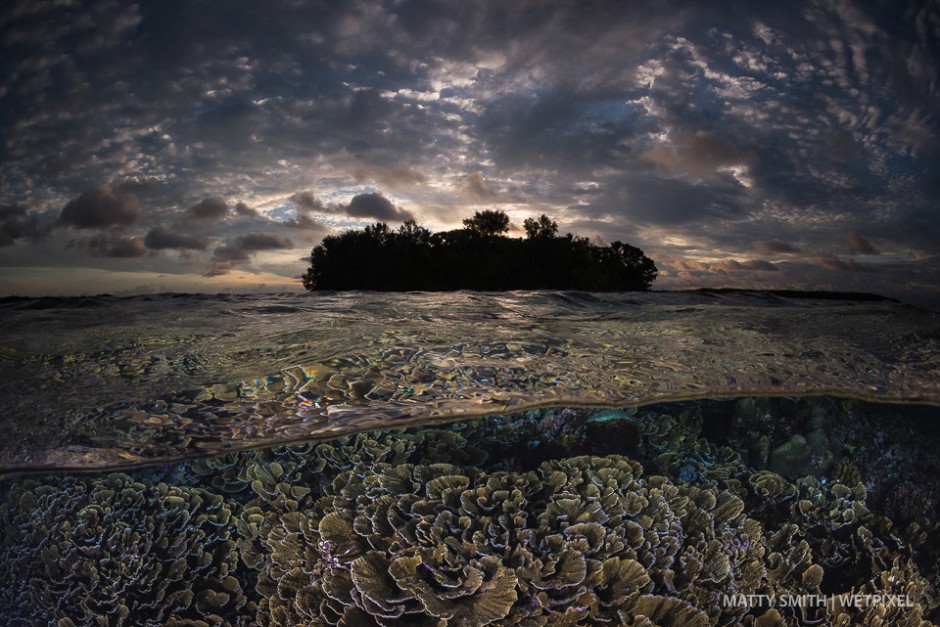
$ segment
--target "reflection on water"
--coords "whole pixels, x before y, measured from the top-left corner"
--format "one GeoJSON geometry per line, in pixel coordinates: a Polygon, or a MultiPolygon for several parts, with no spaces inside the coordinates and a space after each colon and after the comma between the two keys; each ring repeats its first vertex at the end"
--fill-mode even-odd
{"type": "Polygon", "coordinates": [[[365,430],[435,423],[542,406],[637,406],[656,401],[727,396],[836,394],[847,397],[940,404],[940,320],[935,313],[894,303],[786,299],[764,294],[587,294],[546,292],[497,294],[458,293],[229,296],[168,295],[128,298],[9,300],[0,304],[0,404],[9,434],[0,445],[0,470],[125,467],[287,442],[326,438],[365,430]]]}

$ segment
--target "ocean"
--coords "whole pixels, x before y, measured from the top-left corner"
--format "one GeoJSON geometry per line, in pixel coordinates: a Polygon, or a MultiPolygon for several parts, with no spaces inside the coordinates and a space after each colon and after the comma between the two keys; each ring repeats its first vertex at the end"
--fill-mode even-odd
{"type": "Polygon", "coordinates": [[[815,298],[757,292],[621,293],[526,292],[349,293],[109,296],[0,300],[0,407],[5,433],[0,448],[0,625],[927,625],[940,623],[940,369],[940,313],[892,301],[815,298]]]}

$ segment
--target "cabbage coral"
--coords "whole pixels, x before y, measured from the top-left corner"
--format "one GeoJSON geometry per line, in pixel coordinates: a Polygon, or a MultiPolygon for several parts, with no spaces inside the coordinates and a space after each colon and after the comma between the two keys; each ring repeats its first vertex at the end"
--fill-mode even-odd
{"type": "Polygon", "coordinates": [[[137,482],[125,474],[112,474],[99,478],[66,477],[57,483],[28,480],[13,486],[2,508],[3,536],[2,570],[0,576],[0,605],[5,613],[4,624],[115,625],[163,624],[203,621],[191,624],[228,625],[244,611],[252,611],[234,571],[237,564],[232,510],[222,497],[198,488],[187,488],[137,482]]]}

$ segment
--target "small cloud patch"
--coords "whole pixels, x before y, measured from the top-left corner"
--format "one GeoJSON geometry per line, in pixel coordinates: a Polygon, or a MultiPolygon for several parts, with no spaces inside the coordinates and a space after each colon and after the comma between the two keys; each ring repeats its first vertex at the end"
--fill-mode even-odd
{"type": "Polygon", "coordinates": [[[289,249],[295,246],[289,237],[271,233],[251,233],[236,238],[217,248],[213,251],[213,265],[205,276],[211,277],[225,274],[241,263],[248,263],[252,256],[259,251],[289,249]]]}
{"type": "Polygon", "coordinates": [[[56,222],[57,226],[69,226],[74,228],[83,229],[101,228],[113,226],[127,226],[133,224],[138,217],[139,201],[135,194],[115,195],[109,187],[103,186],[82,193],[65,206],[56,222]]]}

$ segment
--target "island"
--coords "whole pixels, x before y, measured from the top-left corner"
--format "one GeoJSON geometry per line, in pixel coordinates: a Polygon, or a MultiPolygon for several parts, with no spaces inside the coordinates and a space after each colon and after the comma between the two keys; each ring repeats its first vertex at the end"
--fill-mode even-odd
{"type": "Polygon", "coordinates": [[[365,227],[327,236],[312,250],[309,267],[301,278],[307,290],[437,291],[466,290],[489,291],[527,290],[648,291],[658,273],[655,263],[637,247],[617,241],[607,246],[596,246],[586,238],[569,234],[559,237],[557,223],[545,215],[524,220],[525,238],[506,237],[510,227],[509,216],[501,211],[484,210],[462,221],[465,228],[433,233],[410,219],[396,230],[381,222],[365,227]]]}

